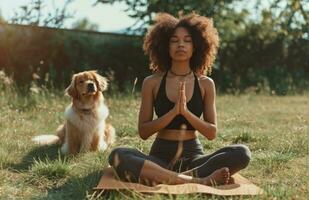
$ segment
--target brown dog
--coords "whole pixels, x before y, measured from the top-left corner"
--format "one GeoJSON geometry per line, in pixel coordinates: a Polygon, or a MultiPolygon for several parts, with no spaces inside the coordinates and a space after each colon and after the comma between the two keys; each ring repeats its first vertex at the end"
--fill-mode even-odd
{"type": "Polygon", "coordinates": [[[54,144],[58,144],[62,145],[61,150],[62,154],[76,154],[79,152],[94,151],[99,150],[104,151],[108,146],[114,142],[115,134],[115,129],[105,121],[109,114],[109,111],[104,102],[104,98],[102,92],[107,89],[107,82],[105,78],[97,74],[97,71],[86,71],[73,75],[71,85],[66,89],[66,93],[72,97],[72,103],[65,109],[65,123],[57,129],[56,135],[43,135],[32,138],[37,143],[43,145],[54,144]]]}

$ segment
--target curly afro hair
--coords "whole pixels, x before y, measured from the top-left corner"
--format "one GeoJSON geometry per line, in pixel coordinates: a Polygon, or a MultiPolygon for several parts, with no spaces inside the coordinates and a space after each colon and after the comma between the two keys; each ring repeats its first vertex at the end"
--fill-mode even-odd
{"type": "Polygon", "coordinates": [[[211,72],[212,68],[217,52],[219,45],[219,40],[218,33],[216,29],[213,25],[213,21],[206,17],[194,13],[176,18],[170,14],[164,13],[160,13],[156,16],[154,25],[150,27],[144,39],[143,49],[146,55],[149,55],[150,59],[150,69],[154,71],[160,71],[164,72],[170,69],[171,65],[171,58],[169,54],[169,42],[170,38],[173,34],[176,28],[181,27],[186,28],[191,35],[194,49],[193,54],[190,60],[190,67],[195,73],[202,74],[206,74],[211,72]]]}

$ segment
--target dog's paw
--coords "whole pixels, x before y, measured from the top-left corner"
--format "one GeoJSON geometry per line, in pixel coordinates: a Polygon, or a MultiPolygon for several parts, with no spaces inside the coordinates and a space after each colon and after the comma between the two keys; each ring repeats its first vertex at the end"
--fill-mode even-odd
{"type": "Polygon", "coordinates": [[[67,155],[69,150],[68,145],[67,143],[64,143],[61,148],[61,152],[63,155],[67,155]]]}
{"type": "Polygon", "coordinates": [[[105,129],[105,142],[109,145],[113,144],[115,142],[116,134],[115,128],[111,125],[112,124],[107,123],[105,129]]]}
{"type": "Polygon", "coordinates": [[[99,145],[99,150],[101,151],[105,151],[106,150],[108,146],[107,146],[106,142],[102,141],[101,141],[99,145]]]}

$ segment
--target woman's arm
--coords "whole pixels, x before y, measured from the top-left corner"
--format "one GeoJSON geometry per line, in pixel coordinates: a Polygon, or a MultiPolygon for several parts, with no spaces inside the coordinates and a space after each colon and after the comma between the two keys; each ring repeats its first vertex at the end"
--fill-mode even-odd
{"type": "Polygon", "coordinates": [[[154,101],[153,92],[154,88],[157,83],[153,80],[153,77],[148,77],[144,79],[142,87],[141,98],[141,104],[139,114],[138,129],[140,137],[144,140],[145,140],[153,134],[167,126],[172,120],[180,111],[179,110],[179,106],[176,106],[164,115],[157,119],[153,120],[153,105],[154,101]]]}
{"type": "Polygon", "coordinates": [[[203,120],[199,118],[189,111],[186,107],[186,100],[184,86],[183,86],[181,98],[181,114],[189,121],[192,126],[208,139],[211,140],[215,138],[216,137],[217,127],[216,113],[215,100],[215,85],[211,78],[203,78],[203,80],[201,80],[201,85],[203,89],[205,89],[204,101],[203,120]]]}

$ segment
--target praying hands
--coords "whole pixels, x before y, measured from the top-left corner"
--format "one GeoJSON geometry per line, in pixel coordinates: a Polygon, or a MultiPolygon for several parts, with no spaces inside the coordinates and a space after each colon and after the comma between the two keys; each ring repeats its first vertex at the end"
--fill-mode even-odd
{"type": "Polygon", "coordinates": [[[173,109],[174,109],[175,115],[181,114],[182,115],[188,114],[186,113],[190,111],[187,109],[187,105],[185,91],[185,82],[180,82],[180,84],[178,96],[178,100],[177,100],[173,109]]]}

